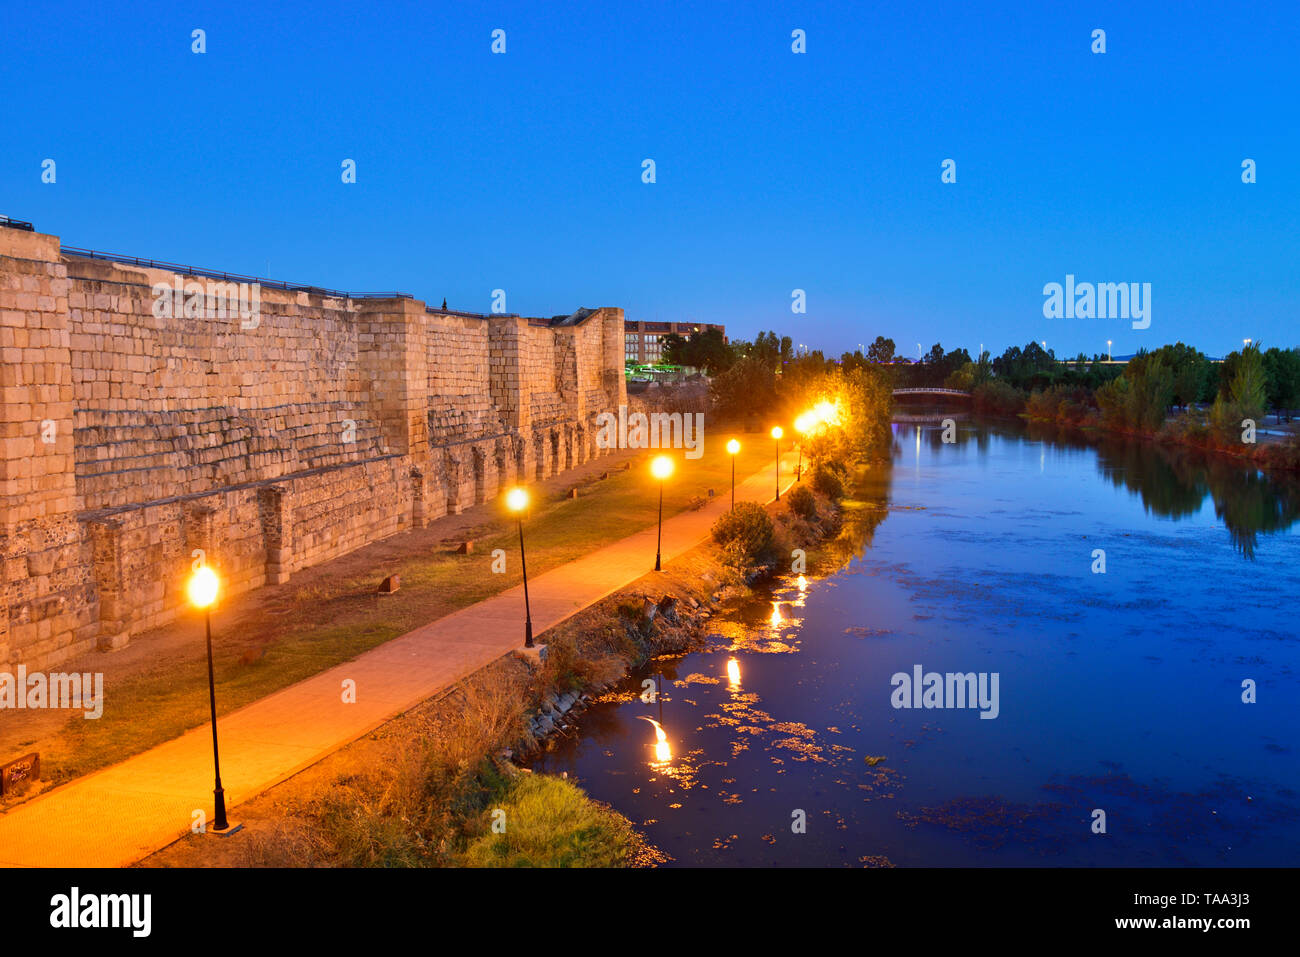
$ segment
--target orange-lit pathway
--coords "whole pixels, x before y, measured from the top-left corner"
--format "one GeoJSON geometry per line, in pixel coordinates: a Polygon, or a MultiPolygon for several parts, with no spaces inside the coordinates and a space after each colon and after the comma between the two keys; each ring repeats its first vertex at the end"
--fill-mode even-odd
{"type": "MultiPolygon", "coordinates": [[[[518,587],[432,622],[319,674],[219,718],[222,775],[228,809],[252,798],[523,644],[523,589],[518,587]],[[344,681],[355,681],[355,703],[343,704],[344,681]]],[[[205,725],[128,760],[49,791],[0,815],[0,865],[46,867],[121,867],[135,862],[189,833],[197,808],[211,817],[213,769],[210,726],[205,725]]],[[[651,571],[657,530],[652,527],[529,580],[532,618],[537,635],[651,571]]],[[[729,488],[702,509],[673,516],[664,521],[662,551],[665,562],[701,543],[729,504],[729,488]]],[[[767,502],[774,486],[772,469],[766,469],[737,484],[736,500],[767,502]]],[[[782,489],[790,484],[794,454],[782,466],[782,489]]]]}

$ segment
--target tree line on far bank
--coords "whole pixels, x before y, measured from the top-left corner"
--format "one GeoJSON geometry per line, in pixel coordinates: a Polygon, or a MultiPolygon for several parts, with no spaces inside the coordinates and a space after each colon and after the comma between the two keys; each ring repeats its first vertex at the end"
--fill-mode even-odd
{"type": "MultiPolygon", "coordinates": [[[[796,356],[791,337],[761,332],[754,341],[723,342],[721,334],[713,331],[666,344],[668,360],[707,369],[711,375],[715,407],[724,412],[761,412],[795,408],[811,390],[837,391],[850,382],[870,398],[871,416],[878,420],[892,409],[892,389],[937,386],[971,392],[975,411],[1155,436],[1196,446],[1241,451],[1249,422],[1261,426],[1268,414],[1289,422],[1300,408],[1300,347],[1278,348],[1252,343],[1214,363],[1200,350],[1181,342],[1140,351],[1126,364],[1109,363],[1102,353],[1059,361],[1053,351],[1036,342],[1011,347],[995,358],[987,350],[973,360],[966,349],[945,350],[938,342],[916,361],[900,360],[893,340],[879,335],[869,346],[830,360],[819,350],[796,356]]],[[[1284,449],[1269,449],[1269,464],[1300,468],[1300,440],[1293,439],[1284,449]]],[[[876,449],[884,436],[877,427],[869,444],[876,449]]]]}
{"type": "Polygon", "coordinates": [[[1035,343],[1007,350],[998,360],[965,366],[947,380],[951,385],[972,391],[976,410],[1008,415],[1022,413],[1028,418],[1065,424],[1152,435],[1211,448],[1239,448],[1247,435],[1271,413],[1280,421],[1291,421],[1300,405],[1300,348],[1263,348],[1253,343],[1215,363],[1194,347],[1181,342],[1141,351],[1124,365],[1104,363],[1101,356],[1083,357],[1061,363],[1035,343]]]}

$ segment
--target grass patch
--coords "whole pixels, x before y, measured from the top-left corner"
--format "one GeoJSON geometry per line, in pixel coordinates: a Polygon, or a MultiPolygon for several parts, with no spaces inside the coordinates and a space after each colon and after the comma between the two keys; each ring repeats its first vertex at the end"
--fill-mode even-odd
{"type": "Polygon", "coordinates": [[[581,789],[564,779],[538,774],[521,774],[514,779],[498,806],[486,813],[483,821],[486,833],[469,843],[459,863],[473,867],[620,867],[636,865],[644,843],[625,818],[605,806],[590,800],[581,789]],[[493,820],[504,822],[504,832],[494,833],[490,826],[493,820]]]}
{"type": "MultiPolygon", "coordinates": [[[[128,756],[171,739],[210,720],[206,657],[178,664],[164,677],[149,675],[128,678],[115,684],[106,701],[105,718],[111,714],[116,720],[87,721],[79,717],[71,718],[60,739],[67,752],[44,764],[49,782],[59,783],[112,764],[128,756]]],[[[229,655],[214,657],[219,713],[226,713],[350,659],[403,633],[396,628],[375,624],[368,627],[342,626],[323,628],[265,648],[265,655],[246,664],[229,655]]]]}

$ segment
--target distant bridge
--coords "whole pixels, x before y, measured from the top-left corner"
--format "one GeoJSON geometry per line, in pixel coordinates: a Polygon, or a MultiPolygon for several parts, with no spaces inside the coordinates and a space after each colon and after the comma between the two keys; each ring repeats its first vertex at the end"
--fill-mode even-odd
{"type": "Polygon", "coordinates": [[[972,394],[966,391],[936,387],[922,387],[918,388],[905,388],[893,390],[893,396],[924,395],[953,396],[969,398],[972,394]]]}

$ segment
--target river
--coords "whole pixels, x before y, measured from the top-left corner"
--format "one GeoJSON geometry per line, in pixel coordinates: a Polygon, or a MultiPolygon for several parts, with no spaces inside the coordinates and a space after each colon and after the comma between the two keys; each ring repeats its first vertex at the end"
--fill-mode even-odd
{"type": "Polygon", "coordinates": [[[894,462],[863,479],[829,565],[803,583],[783,578],[751,597],[726,604],[711,624],[708,649],[653,662],[582,715],[576,732],[532,764],[538,772],[567,773],[595,798],[626,814],[677,866],[1293,866],[1300,861],[1300,640],[1297,640],[1300,487],[1235,463],[1122,439],[1091,441],[1031,425],[961,422],[954,443],[944,443],[940,426],[895,424],[894,462]],[[894,676],[939,673],[941,685],[929,703],[961,705],[962,681],[947,677],[974,674],[986,693],[961,707],[924,707],[894,676]],[[661,722],[671,755],[655,754],[655,727],[645,717],[661,722]],[[646,678],[663,688],[658,701],[640,700],[646,678]]]}

